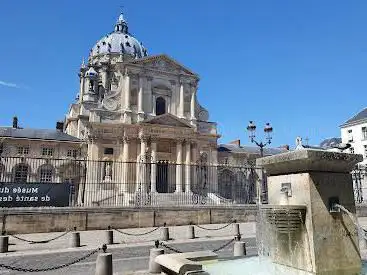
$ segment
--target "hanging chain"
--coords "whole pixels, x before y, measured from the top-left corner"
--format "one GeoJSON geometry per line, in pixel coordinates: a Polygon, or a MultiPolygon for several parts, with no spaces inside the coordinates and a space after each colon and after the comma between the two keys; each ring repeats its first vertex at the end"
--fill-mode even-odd
{"type": "Polygon", "coordinates": [[[56,236],[56,237],[44,240],[37,241],[35,240],[30,240],[16,236],[16,235],[9,234],[9,236],[10,236],[21,241],[27,242],[31,244],[34,244],[47,243],[60,238],[64,236],[70,232],[71,231],[67,231],[65,232],[64,232],[60,235],[56,236]]]}
{"type": "Polygon", "coordinates": [[[102,248],[98,248],[83,256],[68,263],[63,264],[46,268],[25,268],[16,266],[12,266],[0,263],[0,267],[10,270],[24,272],[42,272],[55,270],[67,267],[79,262],[80,262],[97,253],[102,248]]]}
{"type": "Polygon", "coordinates": [[[157,227],[149,231],[142,233],[129,233],[122,231],[118,229],[113,229],[120,233],[125,235],[132,236],[140,236],[147,235],[159,229],[161,227],[157,227]]]}

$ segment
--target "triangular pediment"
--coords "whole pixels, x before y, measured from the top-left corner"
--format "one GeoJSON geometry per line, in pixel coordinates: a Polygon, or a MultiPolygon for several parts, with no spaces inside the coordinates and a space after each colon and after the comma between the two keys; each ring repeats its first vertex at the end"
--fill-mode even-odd
{"type": "Polygon", "coordinates": [[[163,126],[177,127],[192,128],[193,128],[190,124],[190,123],[171,114],[167,114],[169,113],[147,119],[141,122],[142,123],[147,124],[151,124],[163,126]]]}
{"type": "Polygon", "coordinates": [[[161,55],[151,56],[150,56],[134,60],[129,63],[134,64],[138,64],[143,65],[152,69],[174,73],[177,73],[190,75],[198,78],[197,74],[196,74],[181,64],[170,57],[164,54],[161,55]]]}

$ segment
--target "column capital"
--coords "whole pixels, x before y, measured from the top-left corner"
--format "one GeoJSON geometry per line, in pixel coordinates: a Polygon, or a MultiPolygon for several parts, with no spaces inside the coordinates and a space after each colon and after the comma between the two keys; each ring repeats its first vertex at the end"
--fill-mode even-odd
{"type": "Polygon", "coordinates": [[[147,143],[150,139],[150,136],[145,134],[139,134],[139,138],[141,142],[147,143]]]}
{"type": "Polygon", "coordinates": [[[169,80],[169,81],[172,86],[176,85],[177,82],[174,80],[169,80]]]}
{"type": "Polygon", "coordinates": [[[157,136],[150,136],[150,142],[152,143],[156,143],[159,139],[159,137],[157,136]]]}
{"type": "Polygon", "coordinates": [[[153,79],[153,77],[148,75],[147,77],[146,75],[146,77],[148,81],[152,81],[153,79]]]}
{"type": "Polygon", "coordinates": [[[127,136],[123,136],[122,139],[123,143],[130,143],[131,139],[131,137],[127,136]]]}
{"type": "Polygon", "coordinates": [[[181,145],[185,142],[185,138],[179,137],[175,139],[176,143],[176,144],[180,144],[181,145]]]}

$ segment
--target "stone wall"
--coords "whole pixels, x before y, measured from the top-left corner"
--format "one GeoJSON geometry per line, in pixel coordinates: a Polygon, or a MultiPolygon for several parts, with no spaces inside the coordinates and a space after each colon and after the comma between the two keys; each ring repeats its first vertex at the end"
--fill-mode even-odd
{"type": "MultiPolygon", "coordinates": [[[[146,208],[142,209],[100,208],[24,208],[2,209],[0,211],[1,229],[9,234],[52,232],[63,231],[77,227],[77,230],[92,230],[105,229],[109,226],[116,228],[128,228],[151,227],[161,226],[166,222],[168,226],[181,225],[186,225],[190,223],[201,224],[206,224],[227,223],[235,219],[239,222],[255,222],[257,211],[257,206],[253,205],[241,205],[243,206],[221,207],[210,206],[192,207],[146,208]]],[[[367,205],[357,205],[357,213],[359,217],[367,217],[367,205]]]]}
{"type": "Polygon", "coordinates": [[[190,223],[199,224],[222,223],[227,223],[235,219],[239,222],[251,222],[255,221],[257,211],[257,207],[253,205],[247,206],[219,207],[208,206],[196,207],[182,207],[131,209],[123,208],[24,208],[2,209],[0,211],[2,230],[10,234],[52,232],[63,231],[77,227],[77,230],[92,230],[105,229],[109,226],[116,228],[128,228],[151,227],[162,226],[165,222],[168,226],[181,225],[186,225],[190,223]]]}

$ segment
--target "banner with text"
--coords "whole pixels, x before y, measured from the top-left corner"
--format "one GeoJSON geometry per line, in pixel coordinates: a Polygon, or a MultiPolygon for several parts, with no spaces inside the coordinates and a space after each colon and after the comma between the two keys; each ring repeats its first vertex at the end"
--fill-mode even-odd
{"type": "Polygon", "coordinates": [[[60,207],[69,206],[70,195],[71,185],[66,183],[59,184],[47,183],[27,183],[23,184],[13,183],[0,183],[0,207],[30,207],[49,206],[60,207]]]}

